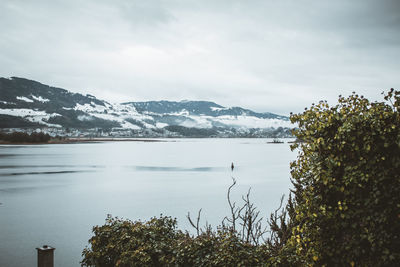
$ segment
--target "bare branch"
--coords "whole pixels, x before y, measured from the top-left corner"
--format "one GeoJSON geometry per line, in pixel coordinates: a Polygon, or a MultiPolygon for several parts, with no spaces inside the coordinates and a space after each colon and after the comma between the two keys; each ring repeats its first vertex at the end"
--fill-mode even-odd
{"type": "Polygon", "coordinates": [[[188,211],[188,215],[186,217],[188,218],[189,222],[190,223],[192,227],[196,229],[197,235],[198,236],[200,235],[201,229],[199,225],[201,214],[201,210],[202,210],[201,208],[198,212],[198,215],[196,220],[196,224],[194,224],[190,216],[190,214],[188,211]]]}
{"type": "Polygon", "coordinates": [[[227,200],[230,208],[231,214],[231,218],[225,217],[224,218],[222,222],[223,226],[226,227],[227,227],[224,222],[226,221],[232,225],[229,227],[234,233],[236,230],[236,221],[239,215],[241,209],[236,207],[236,203],[231,201],[231,197],[230,196],[232,188],[236,185],[236,181],[234,177],[230,177],[232,178],[232,184],[229,186],[227,194],[227,200]]]}

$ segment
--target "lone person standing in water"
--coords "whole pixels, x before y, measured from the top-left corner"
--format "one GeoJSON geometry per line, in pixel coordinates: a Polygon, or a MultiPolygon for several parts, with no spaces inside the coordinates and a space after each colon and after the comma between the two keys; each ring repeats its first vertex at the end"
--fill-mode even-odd
{"type": "Polygon", "coordinates": [[[232,172],[234,169],[234,165],[232,161],[231,168],[232,172]]]}

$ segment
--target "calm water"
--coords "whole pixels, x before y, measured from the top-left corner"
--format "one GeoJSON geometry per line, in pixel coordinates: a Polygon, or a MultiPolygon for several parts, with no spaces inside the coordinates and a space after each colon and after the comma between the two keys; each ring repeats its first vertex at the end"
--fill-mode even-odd
{"type": "Polygon", "coordinates": [[[264,217],[277,208],[282,194],[287,194],[290,186],[289,164],[297,155],[290,151],[289,144],[267,144],[265,139],[168,139],[161,142],[116,142],[73,144],[17,146],[0,145],[0,266],[36,266],[36,247],[46,244],[56,247],[55,254],[55,265],[61,267],[80,266],[81,253],[91,235],[92,226],[102,224],[108,214],[133,220],[140,219],[144,220],[162,214],[177,217],[180,229],[190,229],[185,216],[188,212],[195,214],[202,207],[202,222],[207,221],[213,225],[217,225],[228,212],[226,192],[233,175],[237,180],[238,184],[233,191],[233,198],[239,201],[240,196],[252,188],[251,198],[261,210],[264,217]],[[231,162],[235,162],[235,168],[232,174],[230,168],[231,162]]]}

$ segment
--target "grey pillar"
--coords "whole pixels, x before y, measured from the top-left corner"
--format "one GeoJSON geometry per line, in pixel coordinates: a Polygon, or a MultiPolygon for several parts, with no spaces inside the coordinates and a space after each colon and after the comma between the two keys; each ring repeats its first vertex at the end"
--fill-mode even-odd
{"type": "Polygon", "coordinates": [[[38,267],[54,267],[54,252],[55,248],[45,245],[41,246],[43,247],[36,248],[38,252],[38,267]]]}

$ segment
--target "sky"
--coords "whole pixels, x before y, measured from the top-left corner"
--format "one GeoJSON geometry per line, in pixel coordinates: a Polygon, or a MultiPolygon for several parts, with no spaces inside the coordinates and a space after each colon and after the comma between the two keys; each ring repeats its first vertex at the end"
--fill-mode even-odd
{"type": "Polygon", "coordinates": [[[112,102],[160,100],[204,100],[213,101],[224,106],[239,106],[261,112],[270,112],[287,115],[291,112],[300,112],[313,103],[323,99],[334,105],[339,95],[348,95],[354,91],[373,100],[382,100],[381,91],[400,87],[400,0],[262,0],[63,0],[0,0],[0,77],[23,77],[75,92],[88,93],[112,102]]]}

